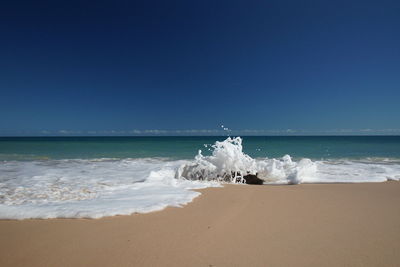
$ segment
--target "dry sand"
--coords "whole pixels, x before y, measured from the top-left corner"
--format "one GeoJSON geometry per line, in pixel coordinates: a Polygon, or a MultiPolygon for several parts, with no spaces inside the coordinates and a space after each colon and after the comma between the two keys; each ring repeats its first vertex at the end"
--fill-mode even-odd
{"type": "Polygon", "coordinates": [[[0,221],[0,266],[205,266],[400,266],[400,182],[389,182],[377,184],[322,184],[287,186],[230,186],[200,190],[204,194],[183,208],[169,208],[160,212],[113,217],[96,220],[66,219],[46,220],[0,221]]]}

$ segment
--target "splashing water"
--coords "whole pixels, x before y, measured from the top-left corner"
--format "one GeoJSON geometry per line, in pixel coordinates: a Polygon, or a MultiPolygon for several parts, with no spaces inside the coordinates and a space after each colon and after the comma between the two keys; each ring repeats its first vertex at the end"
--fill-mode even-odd
{"type": "Polygon", "coordinates": [[[222,130],[227,134],[225,135],[229,137],[230,135],[231,129],[228,129],[230,128],[223,126],[225,125],[221,125],[222,130]]]}
{"type": "Polygon", "coordinates": [[[92,159],[36,160],[22,161],[8,160],[0,162],[0,219],[53,218],[67,217],[72,218],[97,218],[108,216],[147,212],[160,210],[168,206],[181,206],[193,200],[200,193],[192,190],[206,187],[217,186],[221,183],[244,183],[247,174],[257,175],[265,184],[333,183],[383,182],[389,180],[400,180],[400,159],[365,158],[361,160],[335,159],[320,161],[312,161],[308,159],[293,161],[289,155],[277,159],[261,158],[255,159],[244,153],[241,137],[229,137],[225,140],[208,146],[213,153],[209,156],[204,156],[200,150],[194,160],[175,160],[158,158],[92,159]]]}
{"type": "Polygon", "coordinates": [[[239,137],[233,138],[229,137],[221,142],[217,141],[213,146],[212,156],[203,156],[201,149],[195,158],[194,162],[189,163],[180,167],[177,172],[176,178],[185,178],[191,180],[215,180],[221,182],[245,183],[244,176],[248,174],[256,175],[266,183],[279,183],[296,184],[301,183],[304,177],[313,177],[316,172],[316,165],[310,159],[303,159],[296,163],[292,161],[290,156],[287,155],[280,159],[273,159],[257,160],[252,158],[243,152],[242,139],[239,137]]]}

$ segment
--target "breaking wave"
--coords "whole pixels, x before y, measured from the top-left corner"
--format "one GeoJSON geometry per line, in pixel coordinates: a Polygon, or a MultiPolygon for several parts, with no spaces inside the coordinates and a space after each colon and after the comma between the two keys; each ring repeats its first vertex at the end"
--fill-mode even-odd
{"type": "Polygon", "coordinates": [[[384,159],[368,158],[360,160],[342,159],[337,160],[313,161],[309,159],[294,160],[288,155],[278,159],[260,158],[254,159],[244,153],[241,138],[237,137],[214,143],[211,156],[204,156],[200,150],[194,160],[174,160],[159,158],[125,159],[80,159],[58,160],[6,161],[0,162],[0,219],[50,218],[97,218],[108,216],[150,212],[163,209],[168,206],[180,207],[190,202],[201,193],[192,190],[221,185],[221,183],[245,183],[247,174],[257,175],[265,184],[333,183],[381,182],[400,179],[400,161],[396,159],[384,159]]]}
{"type": "Polygon", "coordinates": [[[373,159],[353,160],[347,159],[318,161],[314,161],[305,158],[295,162],[288,154],[278,159],[270,159],[266,158],[256,159],[252,158],[243,152],[242,140],[240,137],[232,138],[228,137],[227,139],[221,142],[216,142],[212,147],[213,151],[211,156],[203,156],[201,149],[193,162],[180,166],[177,172],[177,178],[182,177],[191,180],[203,180],[208,181],[213,180],[221,182],[245,183],[245,175],[250,174],[256,175],[262,180],[264,184],[289,184],[312,183],[347,183],[370,182],[381,182],[389,180],[400,180],[400,160],[392,159],[373,159]]]}

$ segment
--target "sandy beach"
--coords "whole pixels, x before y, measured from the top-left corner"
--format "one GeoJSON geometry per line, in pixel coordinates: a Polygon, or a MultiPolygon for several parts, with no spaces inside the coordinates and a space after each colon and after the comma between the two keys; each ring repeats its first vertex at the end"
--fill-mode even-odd
{"type": "Polygon", "coordinates": [[[168,208],[159,212],[111,217],[100,219],[73,219],[27,220],[20,221],[6,220],[0,221],[0,266],[400,266],[400,182],[388,182],[386,183],[354,184],[314,184],[290,186],[262,186],[230,185],[223,188],[212,188],[201,190],[202,195],[183,208],[168,208]]]}

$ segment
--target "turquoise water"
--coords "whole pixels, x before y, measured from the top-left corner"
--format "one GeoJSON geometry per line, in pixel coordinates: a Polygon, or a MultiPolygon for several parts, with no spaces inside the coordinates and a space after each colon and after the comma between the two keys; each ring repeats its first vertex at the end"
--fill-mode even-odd
{"type": "Polygon", "coordinates": [[[188,203],[201,193],[191,190],[213,186],[219,186],[221,182],[245,182],[245,178],[240,174],[247,173],[255,174],[266,184],[335,183],[351,183],[400,181],[400,137],[393,136],[331,137],[247,137],[225,140],[227,137],[26,137],[0,138],[0,219],[53,218],[99,218],[104,216],[125,215],[137,212],[143,213],[162,209],[168,206],[180,206],[188,203]],[[203,156],[196,156],[199,149],[203,151],[203,156]]]}
{"type": "MultiPolygon", "coordinates": [[[[48,159],[82,159],[105,158],[145,158],[156,157],[176,159],[192,159],[200,148],[206,156],[210,153],[204,144],[212,144],[216,141],[222,141],[227,137],[219,137],[4,137],[0,138],[0,160],[25,160],[48,159]]],[[[345,158],[349,159],[374,158],[400,158],[400,136],[289,136],[248,137],[244,136],[243,141],[244,152],[255,158],[265,157],[274,158],[281,157],[288,154],[295,158],[330,159],[345,158]]]]}

